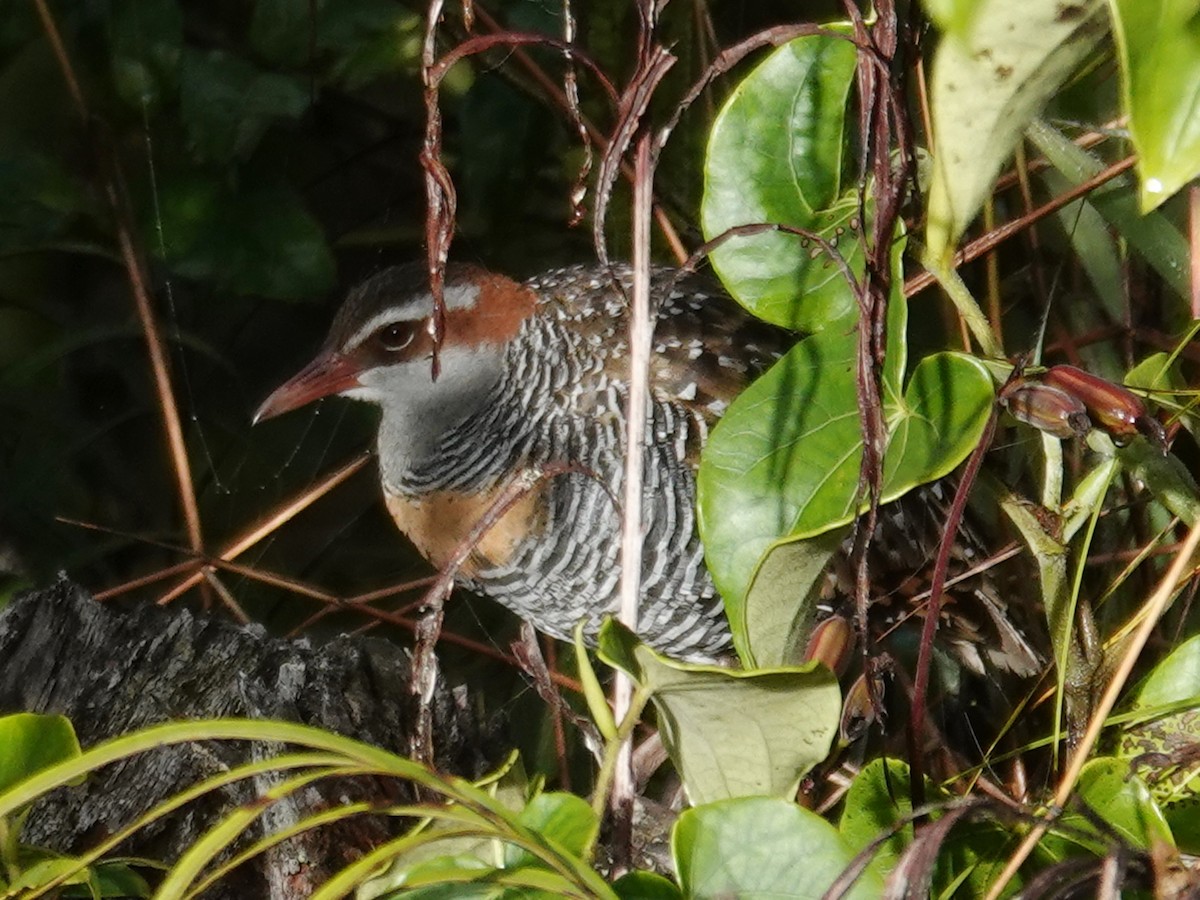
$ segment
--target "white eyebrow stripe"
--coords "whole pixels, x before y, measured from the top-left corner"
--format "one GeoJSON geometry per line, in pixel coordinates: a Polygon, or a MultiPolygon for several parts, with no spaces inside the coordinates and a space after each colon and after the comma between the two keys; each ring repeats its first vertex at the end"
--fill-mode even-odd
{"type": "MultiPolygon", "coordinates": [[[[354,332],[345,345],[347,350],[356,348],[380,327],[399,321],[418,321],[428,315],[432,308],[432,300],[428,292],[424,292],[401,303],[378,312],[354,332]]],[[[444,295],[447,310],[467,309],[475,304],[479,291],[475,284],[460,284],[446,287],[444,295]]]]}

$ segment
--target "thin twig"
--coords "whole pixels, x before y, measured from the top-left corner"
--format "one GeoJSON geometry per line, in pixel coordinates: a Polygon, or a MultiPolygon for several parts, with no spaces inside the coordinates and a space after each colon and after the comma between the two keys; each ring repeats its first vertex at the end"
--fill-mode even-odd
{"type": "Polygon", "coordinates": [[[440,371],[439,353],[445,330],[444,280],[446,267],[456,219],[456,193],[451,176],[441,157],[442,128],[439,101],[440,80],[435,74],[436,35],[443,5],[442,0],[430,0],[422,52],[422,75],[426,113],[426,130],[419,159],[423,169],[427,206],[425,222],[428,271],[433,308],[430,324],[433,347],[431,362],[431,377],[436,380],[440,371]]]}
{"type": "MultiPolygon", "coordinates": [[[[232,560],[278,529],[279,527],[343,482],[363,467],[371,457],[371,453],[362,453],[331,474],[323,481],[258,523],[217,553],[218,560],[232,560]]],[[[158,605],[166,605],[204,579],[202,568],[212,563],[201,560],[196,563],[196,571],[157,600],[158,605]]],[[[116,591],[109,591],[106,596],[114,596],[116,591]]]]}
{"type": "Polygon", "coordinates": [[[92,117],[52,14],[44,0],[35,0],[35,6],[82,124],[92,132],[91,148],[102,176],[104,192],[112,213],[120,255],[128,277],[141,329],[147,345],[159,409],[162,416],[178,495],[186,526],[189,545],[196,554],[203,553],[203,535],[186,443],[172,384],[166,347],[150,295],[148,271],[134,238],[135,226],[120,162],[112,142],[101,125],[92,117]]]}
{"type": "MultiPolygon", "coordinates": [[[[629,149],[640,129],[645,127],[645,118],[656,88],[676,61],[675,57],[659,45],[647,50],[648,57],[641,62],[621,100],[619,119],[603,155],[597,174],[596,198],[593,216],[593,242],[600,264],[607,266],[609,262],[605,229],[607,210],[623,156],[629,149]]],[[[634,192],[638,191],[641,178],[635,163],[634,192]]],[[[653,161],[652,147],[648,151],[653,161]]]]}
{"type": "Polygon", "coordinates": [[[926,700],[932,663],[933,648],[949,567],[950,556],[956,541],[968,498],[993,439],[998,419],[998,407],[994,404],[980,440],[969,459],[957,486],[945,523],[935,562],[918,654],[910,712],[909,738],[910,790],[913,808],[917,808],[924,804],[924,744],[922,738],[925,727],[926,700]]]}
{"type": "MultiPolygon", "coordinates": [[[[563,110],[574,128],[576,124],[575,116],[571,111],[572,102],[568,96],[519,45],[513,48],[513,57],[516,63],[523,68],[559,109],[563,110]]],[[[689,256],[685,247],[662,205],[656,201],[654,207],[654,218],[659,230],[677,262],[681,262],[689,256]]],[[[579,122],[583,125],[591,145],[603,151],[609,139],[579,110],[579,122]]],[[[504,30],[482,7],[476,7],[476,14],[484,26],[497,33],[504,30]]],[[[634,178],[633,168],[623,159],[620,165],[621,173],[631,185],[634,178]]],[[[615,90],[605,76],[606,92],[610,92],[613,108],[617,106],[618,100],[615,90]]],[[[574,49],[572,59],[582,59],[578,51],[574,49]]]]}
{"type": "MultiPolygon", "coordinates": [[[[1000,244],[1019,233],[1032,222],[1043,219],[1131,169],[1136,162],[1136,157],[1132,156],[1118,162],[1026,215],[1005,224],[967,244],[953,258],[952,267],[956,268],[974,260],[992,250],[1000,244]]],[[[936,278],[930,271],[924,271],[905,281],[904,292],[906,297],[911,297],[933,284],[936,278]]]]}
{"type": "MultiPolygon", "coordinates": [[[[649,390],[649,363],[652,329],[650,314],[650,238],[653,168],[650,136],[643,132],[636,144],[633,210],[633,277],[630,318],[630,371],[626,418],[626,447],[622,528],[619,619],[637,632],[643,548],[642,496],[645,435],[649,390]]],[[[614,815],[614,854],[618,868],[629,864],[633,800],[636,789],[632,764],[632,741],[626,741],[620,750],[614,775],[610,805],[614,815]]],[[[625,673],[618,671],[614,689],[614,718],[623,722],[631,707],[634,685],[625,673]]]]}

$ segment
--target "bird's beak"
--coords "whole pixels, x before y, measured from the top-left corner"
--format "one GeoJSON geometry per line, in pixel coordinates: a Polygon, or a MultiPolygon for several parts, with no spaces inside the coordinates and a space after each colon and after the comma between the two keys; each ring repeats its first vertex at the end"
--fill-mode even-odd
{"type": "Polygon", "coordinates": [[[362,368],[353,360],[341,354],[330,351],[322,351],[315,359],[294,376],[274,391],[262,404],[253,417],[253,425],[298,408],[320,398],[341,393],[359,385],[358,377],[362,368]]]}

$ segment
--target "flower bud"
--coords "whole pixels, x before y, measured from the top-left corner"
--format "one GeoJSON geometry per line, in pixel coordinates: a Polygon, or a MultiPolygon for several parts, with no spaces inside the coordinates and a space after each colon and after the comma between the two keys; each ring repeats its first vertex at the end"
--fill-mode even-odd
{"type": "Polygon", "coordinates": [[[1060,389],[1072,395],[1083,403],[1091,417],[1092,421],[1109,433],[1117,443],[1124,443],[1136,436],[1143,428],[1153,428],[1142,423],[1149,418],[1145,404],[1142,399],[1128,389],[1069,365],[1061,365],[1050,368],[1042,377],[1043,384],[1060,389]]]}
{"type": "Polygon", "coordinates": [[[844,673],[852,657],[856,641],[854,630],[847,619],[840,615],[833,615],[819,623],[808,640],[804,658],[806,662],[815,660],[823,663],[839,676],[844,673]]]}
{"type": "Polygon", "coordinates": [[[1000,397],[1000,402],[1015,419],[1059,438],[1083,437],[1091,429],[1091,423],[1083,402],[1073,395],[1062,389],[1034,381],[1018,381],[1004,390],[1000,397]]]}

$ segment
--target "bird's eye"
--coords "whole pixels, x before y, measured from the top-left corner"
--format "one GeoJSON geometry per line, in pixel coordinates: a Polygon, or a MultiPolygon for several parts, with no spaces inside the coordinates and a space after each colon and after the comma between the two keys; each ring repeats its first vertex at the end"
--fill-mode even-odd
{"type": "Polygon", "coordinates": [[[376,334],[376,340],[383,349],[392,352],[400,351],[410,344],[414,338],[415,332],[410,323],[394,322],[381,328],[376,334]]]}

